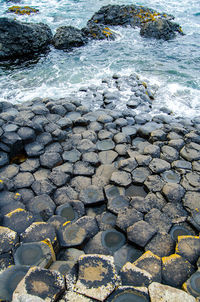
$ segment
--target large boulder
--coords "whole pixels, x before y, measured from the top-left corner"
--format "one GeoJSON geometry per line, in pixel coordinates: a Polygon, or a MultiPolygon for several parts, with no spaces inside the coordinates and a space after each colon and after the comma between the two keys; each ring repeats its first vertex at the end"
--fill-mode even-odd
{"type": "Polygon", "coordinates": [[[53,38],[53,43],[56,49],[57,48],[58,49],[69,50],[74,47],[79,47],[83,45],[87,42],[87,39],[81,30],[78,29],[71,26],[62,26],[57,29],[56,33],[53,38]]]}
{"type": "Polygon", "coordinates": [[[52,33],[49,27],[42,23],[32,24],[34,23],[24,23],[10,19],[6,18],[0,18],[0,60],[14,59],[27,57],[31,55],[37,55],[42,52],[46,50],[51,42],[52,38],[52,33]]]}

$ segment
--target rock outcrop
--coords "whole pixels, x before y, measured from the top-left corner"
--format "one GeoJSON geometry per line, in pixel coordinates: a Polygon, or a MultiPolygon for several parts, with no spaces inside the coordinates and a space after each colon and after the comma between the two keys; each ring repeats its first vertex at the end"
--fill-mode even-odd
{"type": "Polygon", "coordinates": [[[79,47],[83,45],[87,42],[87,39],[81,30],[78,29],[71,26],[62,26],[57,29],[56,33],[53,38],[53,44],[57,49],[68,50],[72,49],[74,47],[79,47]]]}

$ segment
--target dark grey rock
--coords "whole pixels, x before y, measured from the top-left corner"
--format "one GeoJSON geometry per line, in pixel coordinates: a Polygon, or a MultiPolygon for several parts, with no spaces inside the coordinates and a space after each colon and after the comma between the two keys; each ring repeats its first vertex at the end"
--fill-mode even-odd
{"type": "MultiPolygon", "coordinates": [[[[89,153],[84,153],[82,156],[82,160],[89,163],[89,164],[96,165],[94,166],[98,165],[100,161],[102,161],[102,159],[100,155],[101,154],[98,154],[94,152],[87,152],[89,153]]],[[[113,151],[109,151],[107,152],[111,152],[113,151]]],[[[104,165],[104,162],[102,162],[103,163],[104,165]]],[[[108,163],[110,163],[109,161],[108,163]]]]}
{"type": "Polygon", "coordinates": [[[157,157],[155,158],[159,157],[160,153],[160,149],[159,146],[153,145],[149,144],[151,145],[149,145],[145,147],[143,152],[145,155],[149,155],[154,158],[157,157]]]}
{"type": "Polygon", "coordinates": [[[200,145],[196,143],[190,142],[192,143],[187,144],[181,149],[180,153],[183,158],[189,161],[198,160],[200,159],[200,145]]]}
{"type": "Polygon", "coordinates": [[[3,133],[3,131],[6,132],[17,132],[18,128],[19,128],[18,125],[12,124],[6,124],[5,126],[4,124],[1,130],[1,134],[0,137],[3,133]]]}
{"type": "Polygon", "coordinates": [[[132,176],[133,183],[140,184],[144,183],[147,178],[151,173],[149,169],[145,167],[139,167],[135,169],[131,172],[132,176]]]}
{"type": "Polygon", "coordinates": [[[45,221],[47,221],[54,213],[56,207],[55,204],[50,197],[46,194],[42,194],[39,196],[37,196],[30,200],[26,203],[26,206],[29,211],[35,215],[35,214],[41,216],[41,218],[45,221]]]}
{"type": "Polygon", "coordinates": [[[103,189],[100,187],[99,187],[92,185],[93,186],[88,186],[88,187],[82,190],[81,191],[79,197],[82,202],[86,205],[94,204],[103,202],[105,200],[103,192],[103,189]]]}
{"type": "Polygon", "coordinates": [[[52,34],[50,28],[46,25],[42,23],[35,24],[25,23],[6,18],[1,18],[0,20],[1,36],[1,40],[3,44],[3,49],[2,47],[1,52],[0,59],[14,59],[22,57],[25,57],[29,55],[36,55],[46,49],[50,43],[52,38],[52,34]],[[27,38],[30,41],[27,44],[27,38]]]}
{"type": "Polygon", "coordinates": [[[120,276],[122,281],[122,285],[125,286],[131,285],[132,286],[139,287],[143,286],[148,287],[149,284],[152,283],[152,278],[151,274],[144,270],[137,267],[133,264],[129,262],[127,262],[122,268],[120,271],[120,276]]]}
{"type": "Polygon", "coordinates": [[[52,183],[58,187],[62,186],[66,184],[66,182],[69,182],[70,176],[67,174],[61,171],[60,171],[55,170],[51,172],[51,175],[50,173],[48,177],[52,182],[52,183]]]}
{"type": "Polygon", "coordinates": [[[146,222],[142,220],[133,224],[132,226],[128,227],[127,232],[128,240],[142,247],[144,247],[151,239],[156,232],[156,229],[147,222],[146,222]]]}
{"type": "Polygon", "coordinates": [[[75,176],[71,181],[71,186],[78,192],[79,192],[84,189],[85,189],[92,184],[91,178],[90,177],[82,176],[75,176]]]}
{"type": "Polygon", "coordinates": [[[67,151],[65,151],[62,155],[64,161],[68,161],[73,163],[79,160],[81,156],[81,154],[78,150],[74,149],[73,150],[67,151]]]}
{"type": "Polygon", "coordinates": [[[170,163],[169,163],[166,161],[162,159],[158,158],[155,158],[150,162],[149,167],[152,171],[152,172],[157,173],[161,173],[165,171],[170,169],[170,163]]]}
{"type": "Polygon", "coordinates": [[[176,253],[189,261],[190,263],[195,264],[196,264],[200,254],[200,240],[198,237],[192,236],[179,236],[176,248],[176,253]]]}
{"type": "Polygon", "coordinates": [[[35,172],[39,167],[40,166],[39,159],[31,158],[29,159],[28,159],[20,165],[20,171],[23,172],[35,172]]]}
{"type": "Polygon", "coordinates": [[[77,161],[74,165],[74,175],[90,176],[94,174],[94,172],[95,172],[93,167],[86,162],[81,161],[77,161]]]}
{"type": "Polygon", "coordinates": [[[64,224],[58,231],[58,236],[59,242],[61,247],[73,247],[81,245],[86,238],[87,234],[85,229],[77,225],[76,222],[72,223],[69,222],[69,223],[64,224]]]}
{"type": "Polygon", "coordinates": [[[7,153],[0,151],[0,167],[7,165],[9,162],[9,158],[7,153]]]}
{"type": "Polygon", "coordinates": [[[45,152],[55,152],[62,153],[63,151],[61,144],[57,142],[54,142],[50,144],[45,147],[45,152]]]}
{"type": "Polygon", "coordinates": [[[97,141],[97,144],[96,145],[98,150],[103,151],[114,149],[115,145],[113,141],[111,140],[113,139],[104,139],[106,140],[97,141]]]}
{"type": "Polygon", "coordinates": [[[28,172],[23,172],[19,173],[15,176],[13,180],[14,182],[15,187],[16,189],[30,187],[34,181],[34,178],[32,174],[28,172]]]}
{"type": "Polygon", "coordinates": [[[169,162],[172,162],[178,159],[179,158],[179,154],[177,150],[169,146],[163,146],[161,149],[161,157],[164,161],[165,160],[169,162]]]}
{"type": "Polygon", "coordinates": [[[118,211],[117,219],[116,224],[118,228],[125,232],[126,232],[127,228],[132,225],[136,222],[142,220],[143,220],[143,214],[137,211],[136,209],[132,208],[126,208],[118,211]]]}
{"type": "Polygon", "coordinates": [[[5,227],[7,227],[12,230],[20,234],[26,230],[32,223],[33,221],[33,217],[30,212],[24,210],[19,208],[7,214],[3,217],[3,220],[2,225],[5,227]]]}
{"type": "Polygon", "coordinates": [[[140,127],[138,131],[139,131],[139,133],[142,137],[146,137],[145,138],[150,136],[151,132],[160,128],[162,127],[158,124],[154,122],[147,122],[146,124],[140,127]]]}
{"type": "Polygon", "coordinates": [[[49,113],[49,110],[43,105],[33,105],[33,107],[31,109],[35,114],[40,115],[45,115],[49,113]]]}
{"type": "Polygon", "coordinates": [[[137,167],[137,163],[135,159],[136,158],[130,158],[123,160],[119,161],[118,168],[119,166],[119,169],[129,172],[131,172],[137,167]]]}
{"type": "Polygon", "coordinates": [[[97,218],[86,216],[84,216],[80,218],[76,221],[76,224],[80,227],[84,228],[86,232],[86,235],[87,239],[93,238],[97,233],[98,233],[99,229],[96,219],[97,218]]]}
{"type": "Polygon", "coordinates": [[[156,192],[160,192],[162,189],[165,183],[164,182],[159,175],[150,175],[150,177],[149,175],[144,183],[145,187],[149,190],[147,191],[156,192]]]}
{"type": "Polygon", "coordinates": [[[126,196],[120,195],[118,195],[108,200],[107,209],[115,214],[118,214],[120,210],[123,210],[129,206],[129,200],[126,196]]]}
{"type": "Polygon", "coordinates": [[[31,157],[35,157],[40,155],[44,153],[44,146],[41,144],[37,142],[33,142],[31,143],[30,143],[26,145],[25,146],[25,150],[28,156],[31,157]]]}
{"type": "Polygon", "coordinates": [[[6,166],[2,168],[1,167],[0,173],[1,177],[0,175],[1,179],[3,178],[6,178],[11,179],[18,174],[19,170],[19,166],[15,164],[11,164],[6,166]]]}
{"type": "Polygon", "coordinates": [[[15,246],[18,241],[18,236],[16,232],[6,227],[2,227],[1,225],[0,230],[0,238],[1,242],[0,253],[1,254],[7,253],[14,249],[15,246]]]}
{"type": "Polygon", "coordinates": [[[62,163],[62,159],[59,153],[57,152],[45,152],[44,154],[40,156],[40,160],[41,166],[48,168],[52,168],[62,163]]]}
{"type": "Polygon", "coordinates": [[[157,233],[145,247],[145,251],[150,251],[156,255],[160,257],[164,257],[173,254],[175,245],[174,242],[169,234],[163,233],[157,233]]]}
{"type": "Polygon", "coordinates": [[[123,171],[118,171],[120,172],[113,172],[110,180],[115,184],[121,186],[125,186],[125,187],[131,184],[132,180],[131,179],[131,174],[127,172],[123,171]]]}
{"type": "Polygon", "coordinates": [[[151,226],[155,228],[157,232],[163,232],[168,233],[172,225],[171,220],[170,218],[159,210],[155,208],[152,208],[145,216],[145,221],[149,223],[151,226]]]}
{"type": "Polygon", "coordinates": [[[82,152],[86,152],[95,151],[96,147],[96,146],[91,140],[87,139],[83,139],[77,144],[77,148],[82,154],[82,152]]]}
{"type": "Polygon", "coordinates": [[[184,206],[190,213],[194,211],[200,211],[200,203],[199,205],[200,192],[189,192],[191,191],[187,192],[186,193],[183,199],[183,204],[184,206]]]}
{"type": "Polygon", "coordinates": [[[122,127],[122,133],[126,136],[130,136],[132,138],[136,136],[137,132],[137,128],[134,126],[124,126],[126,127],[122,127]]]}
{"type": "Polygon", "coordinates": [[[96,220],[97,220],[100,231],[102,231],[113,228],[115,227],[117,216],[113,214],[107,211],[108,212],[104,212],[100,215],[98,215],[96,216],[96,220]]]}
{"type": "Polygon", "coordinates": [[[36,195],[49,194],[49,195],[54,191],[56,187],[47,179],[43,179],[39,181],[39,180],[33,182],[32,186],[31,187],[34,192],[36,195]]]}
{"type": "Polygon", "coordinates": [[[185,193],[185,192],[184,188],[180,185],[175,183],[168,183],[166,184],[165,184],[162,190],[163,193],[168,202],[173,202],[178,203],[176,202],[181,202],[182,199],[185,193]]]}

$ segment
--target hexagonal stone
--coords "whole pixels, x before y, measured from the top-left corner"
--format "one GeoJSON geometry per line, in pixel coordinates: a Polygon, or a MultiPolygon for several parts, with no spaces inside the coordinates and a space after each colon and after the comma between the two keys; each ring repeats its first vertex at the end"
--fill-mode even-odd
{"type": "Polygon", "coordinates": [[[58,187],[65,185],[67,181],[68,182],[70,178],[70,176],[69,175],[61,171],[55,170],[51,172],[48,177],[53,183],[55,185],[58,187]]]}
{"type": "Polygon", "coordinates": [[[115,168],[114,164],[109,164],[111,165],[99,165],[101,166],[96,169],[96,172],[92,179],[92,184],[99,186],[101,186],[101,187],[106,185],[109,184],[110,179],[113,172],[117,171],[116,166],[115,168]]]}
{"type": "Polygon", "coordinates": [[[27,266],[15,265],[11,265],[13,266],[8,267],[5,271],[0,274],[0,299],[3,301],[12,301],[13,293],[16,288],[18,284],[23,278],[26,274],[29,269],[29,267],[27,266]]]}
{"type": "Polygon", "coordinates": [[[96,299],[100,301],[104,301],[113,291],[117,285],[118,278],[116,272],[114,265],[114,261],[113,257],[100,255],[94,255],[87,255],[79,257],[79,274],[77,282],[75,286],[75,291],[88,297],[96,299]]]}
{"type": "Polygon", "coordinates": [[[181,202],[182,199],[185,193],[185,192],[184,188],[180,185],[175,183],[169,183],[165,184],[162,190],[163,193],[168,202],[175,202],[173,203],[181,202]]]}
{"type": "Polygon", "coordinates": [[[14,183],[16,189],[21,188],[30,187],[34,181],[34,178],[32,174],[28,172],[20,172],[22,173],[18,173],[13,179],[14,183]]]}
{"type": "Polygon", "coordinates": [[[37,196],[32,199],[28,201],[26,205],[28,210],[32,213],[38,215],[45,221],[49,219],[54,213],[56,206],[52,199],[46,194],[42,194],[42,195],[37,196]]]}
{"type": "Polygon", "coordinates": [[[118,157],[118,153],[112,150],[107,150],[109,151],[105,151],[99,152],[99,159],[102,164],[110,164],[118,157]]]}
{"type": "Polygon", "coordinates": [[[5,215],[3,219],[3,226],[7,227],[11,229],[19,234],[23,232],[30,226],[33,221],[33,217],[30,213],[30,212],[25,211],[24,209],[19,208],[5,215]]]}
{"type": "Polygon", "coordinates": [[[145,247],[145,251],[150,251],[159,257],[168,256],[174,252],[175,243],[174,242],[170,235],[165,233],[157,233],[145,247]]]}
{"type": "Polygon", "coordinates": [[[145,270],[151,274],[153,278],[153,281],[160,282],[161,282],[161,258],[150,251],[147,251],[139,258],[133,263],[137,267],[145,270]]]}
{"type": "Polygon", "coordinates": [[[56,187],[47,179],[48,180],[43,179],[41,180],[34,181],[31,187],[35,194],[38,195],[49,194],[49,195],[54,191],[56,187]]]}
{"type": "Polygon", "coordinates": [[[174,302],[181,302],[185,301],[190,302],[195,302],[196,300],[191,296],[183,291],[170,286],[161,284],[156,282],[154,282],[150,284],[148,288],[150,296],[152,302],[158,302],[162,301],[165,302],[169,301],[174,302]]]}
{"type": "Polygon", "coordinates": [[[7,253],[11,251],[14,247],[15,245],[18,241],[18,236],[16,232],[6,227],[0,226],[0,243],[1,241],[0,250],[0,254],[7,253]]]}
{"type": "Polygon", "coordinates": [[[96,235],[98,233],[99,229],[96,218],[85,215],[86,216],[84,216],[80,218],[76,221],[76,225],[85,229],[86,233],[86,238],[89,239],[96,235]]]}
{"type": "Polygon", "coordinates": [[[38,135],[37,134],[36,140],[39,144],[40,143],[45,146],[46,145],[51,142],[52,142],[52,137],[50,133],[44,132],[42,133],[38,135]]]}
{"type": "Polygon", "coordinates": [[[25,243],[30,242],[36,242],[46,240],[44,239],[49,238],[54,248],[58,247],[57,246],[57,239],[54,227],[49,223],[41,222],[33,222],[20,236],[21,242],[25,243]]]}
{"type": "Polygon", "coordinates": [[[23,243],[19,246],[15,252],[14,257],[15,265],[40,266],[38,267],[47,268],[51,265],[52,262],[56,260],[56,257],[53,248],[49,239],[46,239],[45,241],[39,242],[23,243]]]}
{"type": "Polygon", "coordinates": [[[114,198],[112,197],[117,197],[119,195],[125,195],[125,189],[122,187],[120,187],[112,185],[108,185],[104,187],[104,189],[107,199],[114,198]]]}
{"type": "Polygon", "coordinates": [[[155,208],[152,208],[145,216],[145,221],[147,222],[156,229],[156,231],[168,233],[172,225],[171,219],[166,215],[159,210],[155,208]]]}
{"type": "Polygon", "coordinates": [[[149,167],[152,171],[152,172],[157,173],[161,173],[165,171],[170,169],[170,164],[166,161],[162,159],[156,158],[155,158],[150,162],[149,167]]]}
{"type": "Polygon", "coordinates": [[[32,143],[25,145],[25,150],[29,158],[30,157],[35,157],[40,155],[44,153],[44,145],[37,142],[32,142],[32,143]]]}
{"type": "Polygon", "coordinates": [[[128,172],[132,172],[138,165],[135,159],[136,158],[127,158],[129,159],[121,160],[119,163],[119,169],[121,169],[128,172]]]}
{"type": "Polygon", "coordinates": [[[169,146],[163,146],[161,149],[161,158],[169,162],[172,162],[178,159],[179,155],[178,151],[174,148],[169,146]]]}
{"type": "Polygon", "coordinates": [[[115,184],[121,186],[127,186],[131,184],[131,182],[132,182],[130,173],[128,173],[124,171],[121,171],[117,172],[113,172],[110,180],[115,184]]]}
{"type": "Polygon", "coordinates": [[[86,188],[81,190],[79,197],[82,202],[86,205],[100,203],[105,200],[103,192],[103,188],[92,185],[86,188]]]}
{"type": "Polygon", "coordinates": [[[80,141],[79,142],[77,146],[77,148],[81,153],[86,152],[90,152],[95,151],[96,147],[96,146],[91,140],[87,139],[83,139],[80,141]]]}
{"type": "Polygon", "coordinates": [[[137,133],[137,128],[133,126],[124,126],[126,127],[122,127],[122,133],[126,135],[126,136],[135,137],[137,133]]]}
{"type": "Polygon", "coordinates": [[[173,225],[173,226],[170,231],[170,235],[173,241],[174,239],[174,242],[177,242],[180,235],[181,237],[183,236],[188,236],[193,234],[190,228],[188,226],[188,228],[183,224],[184,225],[178,224],[180,225],[173,225]]]}
{"type": "Polygon", "coordinates": [[[192,212],[196,210],[199,212],[200,210],[200,205],[199,201],[200,199],[200,192],[186,192],[186,193],[183,199],[183,204],[186,209],[190,212],[192,212]]]}
{"type": "Polygon", "coordinates": [[[179,255],[175,254],[173,254],[165,258],[164,256],[162,259],[162,276],[163,280],[165,283],[174,287],[181,287],[184,282],[195,272],[194,267],[184,258],[179,255]]]}
{"type": "Polygon", "coordinates": [[[15,300],[19,295],[23,294],[27,294],[40,297],[46,301],[56,301],[59,296],[63,293],[65,289],[65,285],[64,278],[60,273],[56,271],[52,271],[45,269],[37,267],[31,267],[25,276],[17,286],[17,287],[14,292],[13,297],[15,300]]]}
{"type": "Polygon", "coordinates": [[[32,129],[28,127],[20,127],[20,128],[17,133],[18,133],[18,134],[22,139],[22,140],[26,142],[30,142],[35,140],[35,131],[32,129]]]}
{"type": "Polygon", "coordinates": [[[114,229],[108,229],[108,230],[97,233],[86,245],[84,249],[85,253],[90,254],[101,254],[112,255],[125,244],[126,239],[124,235],[120,232],[119,232],[114,229]]]}
{"type": "Polygon", "coordinates": [[[83,153],[82,158],[82,160],[96,166],[97,165],[98,165],[100,161],[99,156],[99,155],[94,152],[89,152],[87,153],[83,153]]]}
{"type": "Polygon", "coordinates": [[[133,183],[140,184],[144,183],[144,182],[151,173],[149,169],[144,167],[139,167],[135,169],[131,172],[132,176],[133,183]]]}
{"type": "MultiPolygon", "coordinates": [[[[189,279],[183,284],[183,288],[186,292],[195,297],[199,297],[200,295],[200,289],[198,284],[199,284],[200,277],[200,273],[199,268],[195,273],[191,275],[189,279]]],[[[199,302],[198,298],[197,300],[194,300],[194,302],[197,301],[199,302]]]]}
{"type": "Polygon", "coordinates": [[[57,152],[45,152],[44,154],[40,156],[40,160],[41,166],[49,168],[52,168],[58,165],[62,164],[62,159],[59,153],[57,152]]]}
{"type": "Polygon", "coordinates": [[[200,238],[196,236],[179,236],[178,239],[178,241],[176,245],[176,254],[178,254],[187,259],[190,263],[195,264],[200,256],[200,238]]]}
{"type": "Polygon", "coordinates": [[[115,143],[111,140],[113,139],[104,139],[106,140],[97,141],[97,144],[96,145],[98,150],[101,151],[105,151],[114,149],[115,145],[115,143]]]}
{"type": "Polygon", "coordinates": [[[149,300],[148,290],[144,287],[125,286],[119,286],[108,298],[106,301],[109,302],[124,302],[133,301],[144,302],[148,302],[149,300]]]}
{"type": "Polygon", "coordinates": [[[156,192],[160,192],[162,189],[165,183],[164,182],[159,175],[150,175],[150,177],[149,175],[144,183],[145,187],[149,190],[147,191],[156,192]]]}
{"type": "Polygon", "coordinates": [[[20,171],[23,172],[34,172],[39,168],[40,164],[38,159],[35,159],[31,158],[33,159],[28,159],[20,165],[20,171]]]}
{"type": "Polygon", "coordinates": [[[67,151],[65,151],[62,155],[64,161],[75,162],[79,160],[81,156],[81,154],[78,150],[74,149],[73,150],[67,151]]]}
{"type": "Polygon", "coordinates": [[[164,181],[171,183],[179,183],[181,178],[180,174],[172,170],[168,170],[170,171],[166,171],[162,173],[162,177],[164,181]]]}
{"type": "Polygon", "coordinates": [[[198,160],[200,159],[200,145],[196,143],[192,142],[186,145],[181,149],[180,154],[183,158],[189,161],[198,160]]]}
{"type": "Polygon", "coordinates": [[[116,223],[117,227],[119,227],[121,230],[126,232],[127,228],[132,225],[136,222],[142,220],[143,220],[143,214],[137,211],[136,209],[132,208],[126,208],[122,210],[119,210],[116,223]]]}
{"type": "Polygon", "coordinates": [[[139,286],[143,286],[147,287],[151,282],[152,284],[152,278],[151,274],[144,270],[137,267],[133,264],[129,262],[127,262],[122,268],[120,272],[120,276],[122,281],[122,285],[125,286],[129,285],[139,287],[139,286]]]}
{"type": "Polygon", "coordinates": [[[81,201],[77,200],[73,201],[67,202],[62,205],[58,206],[56,210],[56,214],[64,218],[68,221],[74,221],[83,216],[84,214],[85,216],[85,210],[84,205],[81,201]]]}
{"type": "Polygon", "coordinates": [[[128,262],[133,262],[140,257],[143,253],[143,251],[139,249],[132,246],[132,245],[127,244],[125,245],[124,245],[114,253],[114,257],[115,265],[118,272],[123,266],[124,265],[128,262]]]}
{"type": "Polygon", "coordinates": [[[87,234],[85,229],[79,226],[75,223],[66,222],[58,232],[58,236],[59,242],[61,247],[73,247],[78,246],[82,244],[86,238],[86,236],[87,234]]]}
{"type": "Polygon", "coordinates": [[[76,176],[72,178],[71,182],[71,186],[78,192],[79,192],[84,189],[91,185],[92,182],[90,177],[82,176],[76,176]]]}
{"type": "Polygon", "coordinates": [[[89,176],[93,175],[95,171],[94,168],[87,162],[79,161],[74,164],[74,175],[78,175],[89,176]]]}
{"type": "Polygon", "coordinates": [[[149,155],[154,158],[155,157],[159,157],[160,153],[160,147],[156,145],[150,144],[149,145],[144,147],[144,151],[142,152],[146,155],[149,155]]]}
{"type": "Polygon", "coordinates": [[[2,168],[1,168],[0,173],[1,177],[0,175],[1,178],[6,178],[10,179],[17,175],[19,171],[19,166],[15,164],[11,164],[7,166],[6,166],[2,168]]]}
{"type": "Polygon", "coordinates": [[[156,232],[156,229],[147,222],[146,222],[142,220],[135,223],[127,229],[127,234],[128,238],[131,242],[135,243],[140,246],[143,247],[148,243],[156,232]]]}
{"type": "Polygon", "coordinates": [[[129,205],[129,200],[126,196],[122,195],[118,195],[118,196],[111,198],[108,200],[107,209],[115,214],[118,214],[119,210],[122,210],[128,207],[129,205]]]}

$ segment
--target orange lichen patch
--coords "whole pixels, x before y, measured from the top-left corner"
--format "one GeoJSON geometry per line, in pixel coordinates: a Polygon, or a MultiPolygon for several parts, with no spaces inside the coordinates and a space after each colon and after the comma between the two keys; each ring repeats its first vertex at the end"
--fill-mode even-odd
{"type": "Polygon", "coordinates": [[[10,13],[14,13],[20,15],[30,15],[31,13],[35,13],[39,12],[39,10],[34,8],[32,8],[28,6],[21,7],[19,6],[13,6],[7,9],[9,10],[6,12],[10,13]]]}
{"type": "Polygon", "coordinates": [[[67,224],[71,223],[71,221],[67,221],[61,226],[66,226],[67,224]]]}
{"type": "Polygon", "coordinates": [[[172,262],[176,259],[178,259],[183,258],[181,256],[176,254],[172,254],[172,255],[166,257],[162,257],[162,260],[163,264],[167,264],[172,262]]]}
{"type": "Polygon", "coordinates": [[[47,238],[41,241],[42,242],[47,245],[50,249],[51,250],[52,260],[55,261],[56,261],[56,257],[53,247],[49,238],[47,238]]]}

